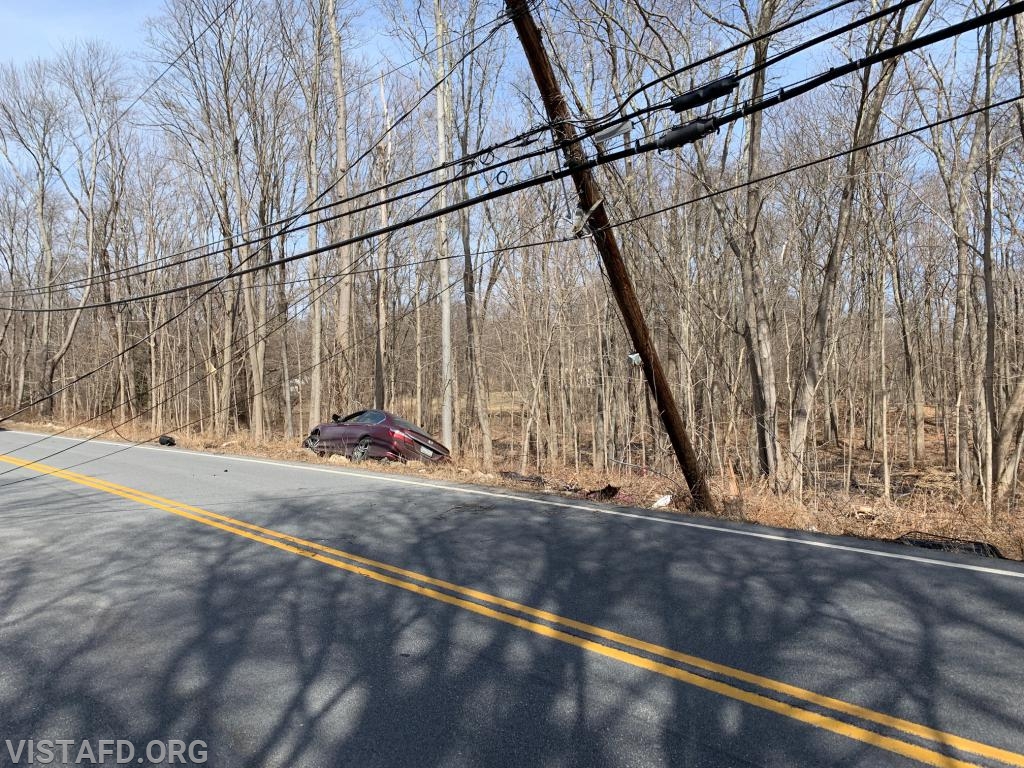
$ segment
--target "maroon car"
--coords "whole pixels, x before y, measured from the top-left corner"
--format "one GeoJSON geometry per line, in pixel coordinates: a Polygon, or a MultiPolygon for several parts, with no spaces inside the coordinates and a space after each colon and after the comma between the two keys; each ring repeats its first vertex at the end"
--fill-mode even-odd
{"type": "Polygon", "coordinates": [[[437,462],[449,458],[449,450],[417,426],[389,412],[378,410],[363,410],[342,418],[334,414],[331,421],[317,425],[303,442],[303,446],[309,448],[319,455],[338,454],[350,457],[355,463],[367,458],[386,459],[400,461],[416,460],[437,462]]]}

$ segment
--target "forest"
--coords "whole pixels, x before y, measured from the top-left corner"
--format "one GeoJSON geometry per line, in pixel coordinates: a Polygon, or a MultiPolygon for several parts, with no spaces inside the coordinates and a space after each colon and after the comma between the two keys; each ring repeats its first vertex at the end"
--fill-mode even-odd
{"type": "MultiPolygon", "coordinates": [[[[337,0],[167,0],[135,52],[87,40],[71,41],[54,57],[0,67],[0,419],[151,440],[166,432],[299,443],[313,424],[367,406],[395,411],[433,431],[467,466],[532,473],[659,473],[678,479],[678,468],[577,199],[507,6],[492,0],[420,0],[359,4],[337,0]]],[[[1024,437],[1024,285],[1022,281],[1024,32],[1014,6],[952,0],[811,3],[800,0],[553,0],[529,4],[603,201],[700,464],[721,496],[756,492],[801,504],[857,496],[910,508],[924,498],[977,512],[983,524],[1022,531],[1017,498],[1024,437]],[[705,134],[677,145],[658,138],[700,117],[705,134]],[[711,99],[684,98],[713,83],[711,99]]]]}

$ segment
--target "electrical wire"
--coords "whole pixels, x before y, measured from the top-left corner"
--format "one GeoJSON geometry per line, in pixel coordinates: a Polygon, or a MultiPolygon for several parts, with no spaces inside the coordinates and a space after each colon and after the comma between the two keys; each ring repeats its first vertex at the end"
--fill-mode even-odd
{"type": "MultiPolygon", "coordinates": [[[[402,63],[375,75],[370,79],[350,87],[342,95],[344,99],[369,87],[378,85],[381,78],[385,78],[402,70],[432,55],[445,48],[458,43],[475,33],[497,22],[507,14],[503,11],[498,14],[497,18],[462,31],[456,36],[402,63]]],[[[283,125],[294,128],[304,127],[307,121],[307,116],[303,114],[292,120],[286,121],[283,125]]],[[[145,128],[160,128],[162,124],[133,123],[138,126],[145,128]]],[[[240,237],[259,231],[259,227],[238,233],[234,236],[240,237]]],[[[338,105],[333,91],[326,91],[327,97],[333,101],[333,106],[338,105]]],[[[211,156],[215,159],[222,159],[230,156],[229,151],[221,154],[211,156]]]]}
{"type": "MultiPolygon", "coordinates": [[[[802,25],[857,1],[858,0],[838,0],[834,3],[756,35],[682,66],[639,86],[624,97],[620,106],[615,107],[596,119],[599,122],[608,120],[620,114],[625,105],[651,88],[666,82],[673,78],[765,40],[802,25]]],[[[619,117],[618,120],[631,119],[646,114],[644,110],[619,117]]]]}
{"type": "MultiPolygon", "coordinates": [[[[735,78],[737,84],[755,74],[811,48],[847,33],[864,25],[906,9],[920,2],[922,0],[902,0],[894,5],[882,8],[866,16],[855,19],[842,26],[829,31],[772,56],[760,65],[752,65],[746,69],[736,73],[735,78]]],[[[671,107],[674,100],[671,99],[636,109],[620,119],[630,120],[671,107]]],[[[595,129],[589,127],[586,132],[590,135],[601,130],[600,126],[595,129]]],[[[758,38],[763,39],[774,33],[766,33],[758,38]]]]}
{"type": "MultiPolygon", "coordinates": [[[[230,277],[235,276],[230,270],[229,273],[209,281],[204,281],[198,285],[211,285],[207,289],[181,309],[109,360],[97,366],[54,391],[38,398],[15,411],[0,417],[0,423],[54,397],[97,373],[149,339],[157,332],[179,318],[190,308],[230,277]]],[[[454,67],[458,66],[488,40],[489,35],[485,40],[469,51],[439,80],[432,85],[423,95],[422,100],[393,121],[370,147],[366,149],[356,162],[368,155],[402,122],[410,116],[418,104],[443,83],[454,71],[454,67]]],[[[341,179],[339,178],[325,189],[310,204],[318,203],[341,179]]],[[[239,268],[258,254],[261,249],[256,249],[240,262],[239,268]]],[[[296,213],[295,220],[305,214],[304,210],[296,213]]],[[[495,32],[511,20],[507,20],[494,30],[495,32]]],[[[244,274],[256,271],[249,267],[244,274]]],[[[346,169],[347,174],[355,164],[355,162],[346,169]]],[[[122,301],[109,303],[112,305],[125,303],[122,301]]],[[[321,253],[327,248],[316,250],[321,253]]],[[[269,268],[269,262],[262,265],[269,268]]]]}
{"type": "MultiPolygon", "coordinates": [[[[991,104],[964,111],[926,124],[835,153],[736,185],[720,189],[698,197],[670,206],[609,224],[609,228],[617,228],[677,208],[688,206],[715,196],[729,193],[739,188],[775,178],[842,157],[851,153],[868,149],[973,116],[983,112],[1009,105],[1021,100],[1024,96],[1018,95],[991,104]]],[[[82,441],[86,442],[97,438],[131,422],[150,412],[160,405],[165,404],[185,390],[183,389],[170,395],[161,401],[136,415],[107,430],[82,441]]],[[[103,456],[85,460],[71,466],[76,467],[111,456],[157,439],[157,434],[145,440],[138,441],[103,456]]],[[[221,411],[217,410],[199,419],[162,432],[185,429],[200,423],[210,416],[221,411]]],[[[458,284],[458,277],[430,298],[428,302],[433,300],[458,284]]],[[[566,241],[563,239],[525,245],[521,244],[504,250],[513,250],[535,245],[551,244],[566,241]]],[[[49,473],[42,473],[0,485],[2,487],[42,477],[49,473]]],[[[80,442],[49,455],[36,461],[44,461],[79,446],[80,442]]],[[[355,346],[354,342],[349,348],[337,351],[321,361],[321,365],[355,346]]],[[[404,319],[411,313],[408,311],[395,318],[390,318],[394,322],[404,319]]],[[[310,372],[314,366],[309,366],[297,372],[298,376],[310,372]]],[[[499,251],[497,249],[481,266],[493,260],[499,251]]],[[[2,475],[14,471],[20,467],[13,467],[0,473],[2,475]]],[[[108,412],[104,412],[83,423],[96,420],[108,412]]],[[[37,444],[53,434],[19,449],[37,444]]],[[[195,386],[198,382],[191,382],[185,389],[195,386]]],[[[267,387],[258,394],[264,394],[272,388],[267,387]]],[[[248,349],[242,349],[238,354],[243,355],[248,349]]]]}
{"type": "MultiPolygon", "coordinates": [[[[193,246],[159,258],[104,272],[87,281],[77,280],[30,289],[0,290],[0,294],[30,295],[34,293],[41,295],[58,288],[77,289],[103,284],[115,275],[131,272],[124,279],[160,271],[170,266],[176,266],[230,252],[242,247],[257,245],[280,236],[323,224],[340,217],[326,218],[298,227],[291,226],[297,219],[295,214],[197,246],[193,246]],[[283,230],[253,239],[238,241],[244,236],[281,226],[285,226],[283,230]],[[196,252],[200,255],[168,263],[160,263],[196,252]],[[230,247],[212,251],[205,250],[223,243],[230,243],[230,247]],[[156,265],[146,269],[137,269],[148,264],[156,265]]],[[[519,135],[491,145],[448,162],[326,204],[309,207],[303,210],[303,215],[318,213],[440,171],[466,164],[508,146],[523,146],[531,142],[528,138],[547,129],[544,125],[527,130],[519,135]]],[[[459,59],[446,76],[450,76],[466,59],[487,42],[499,30],[510,21],[502,13],[495,20],[479,26],[462,36],[496,24],[487,37],[459,59]]],[[[417,108],[439,83],[419,97],[409,112],[417,108]]],[[[345,215],[375,207],[379,202],[351,211],[346,211],[345,215]]],[[[348,166],[350,170],[369,153],[365,153],[348,166]]],[[[354,93],[360,86],[345,94],[354,93]]],[[[463,39],[459,38],[444,45],[463,39]]]]}
{"type": "MultiPolygon", "coordinates": [[[[434,174],[451,167],[458,167],[507,146],[522,146],[531,142],[530,137],[547,130],[549,126],[543,125],[527,130],[519,135],[440,165],[327,204],[308,209],[307,213],[317,213],[428,175],[434,174]]],[[[696,68],[767,38],[807,22],[848,4],[854,0],[840,0],[831,5],[791,21],[772,30],[717,52],[678,69],[663,77],[642,86],[625,98],[624,104],[647,88],[671,77],[696,68]]],[[[882,10],[847,25],[837,33],[829,33],[773,57],[773,63],[780,61],[800,51],[829,39],[883,15],[921,0],[904,0],[899,6],[882,10]]],[[[468,175],[476,175],[555,151],[558,147],[549,146],[541,150],[519,156],[495,165],[488,165],[468,175]]],[[[117,272],[132,270],[134,276],[160,270],[164,267],[135,271],[139,265],[134,265],[93,277],[92,285],[117,272]]],[[[574,141],[581,141],[607,127],[607,122],[614,114],[614,110],[605,119],[604,124],[596,124],[593,120],[587,121],[588,129],[574,141]]],[[[169,259],[204,249],[229,240],[226,238],[191,248],[163,258],[169,259]]],[[[226,250],[219,250],[176,262],[169,266],[174,266],[224,253],[226,250]]],[[[321,219],[311,224],[285,230],[286,234],[338,219],[339,216],[321,219]]],[[[435,184],[388,200],[391,202],[435,188],[435,184]]],[[[54,285],[50,288],[64,287],[85,288],[81,280],[54,285]]],[[[666,108],[668,102],[633,114],[628,117],[636,117],[653,110],[666,108]]],[[[262,242],[264,237],[237,245],[250,245],[262,242]]],[[[265,227],[275,227],[285,222],[281,220],[268,223],[265,227]]],[[[342,215],[363,211],[374,206],[368,205],[342,215]]],[[[265,229],[260,227],[240,233],[234,237],[265,229]]],[[[72,308],[61,308],[55,311],[72,311],[72,308]]],[[[472,31],[487,27],[483,24],[472,31]]],[[[46,292],[46,288],[38,288],[39,292],[46,292]]],[[[742,76],[746,77],[754,72],[750,71],[742,76]]],[[[17,295],[28,293],[23,289],[17,295]]],[[[13,291],[0,291],[0,293],[13,293],[13,291]]],[[[502,20],[501,14],[496,21],[502,20]]],[[[96,308],[92,304],[87,308],[96,308]]],[[[3,311],[9,308],[0,307],[3,311]]]]}
{"type": "MultiPolygon", "coordinates": [[[[113,411],[128,403],[125,400],[124,402],[116,404],[106,411],[87,420],[86,421],[68,428],[68,430],[62,430],[64,431],[68,431],[70,430],[88,423],[107,414],[113,413],[113,411]]],[[[267,326],[273,323],[281,316],[282,312],[279,312],[268,318],[266,322],[256,329],[250,333],[254,335],[259,331],[260,331],[267,326]]],[[[390,241],[383,241],[376,246],[369,253],[364,255],[364,257],[361,257],[360,261],[364,261],[367,259],[377,250],[383,245],[390,241]]],[[[68,385],[53,393],[55,394],[67,388],[67,386],[72,386],[80,381],[85,377],[80,377],[68,385]]],[[[134,345],[127,347],[129,348],[124,351],[128,351],[139,343],[147,338],[152,336],[154,332],[152,332],[138,341],[134,345]]],[[[236,356],[241,356],[252,347],[250,346],[236,352],[236,356]]],[[[328,285],[322,292],[322,296],[327,294],[331,290],[333,289],[333,285],[328,285]]],[[[204,364],[204,362],[209,362],[210,358],[208,358],[199,362],[188,371],[193,370],[198,366],[204,364]]],[[[335,278],[341,278],[341,276],[345,276],[345,274],[352,273],[355,269],[351,269],[346,272],[336,275],[335,274],[335,278]]],[[[179,374],[175,376],[168,380],[166,380],[159,385],[161,387],[165,385],[174,379],[179,375],[181,375],[179,371],[179,374]]],[[[496,255],[507,250],[512,250],[510,249],[495,249],[492,253],[496,255]]],[[[433,198],[420,206],[421,211],[428,205],[432,202],[433,198]]],[[[121,355],[117,355],[104,365],[109,365],[121,355]]],[[[433,261],[437,261],[453,257],[441,257],[433,259],[433,261]]],[[[398,119],[395,123],[395,125],[403,119],[409,116],[404,116],[398,119]]],[[[15,415],[21,411],[19,411],[6,417],[4,417],[5,419],[15,415]]],[[[402,268],[408,265],[396,265],[396,268],[402,268]]],[[[381,268],[378,268],[370,270],[363,270],[366,271],[377,271],[381,268]]],[[[294,303],[291,307],[286,308],[285,312],[294,307],[294,303]]],[[[164,325],[159,326],[155,331],[162,327],[167,324],[162,324],[164,325]]],[[[177,392],[171,395],[172,397],[181,392],[177,392]]],[[[112,429],[116,429],[117,426],[123,426],[123,424],[117,425],[112,429]]],[[[195,301],[190,303],[190,305],[195,305],[195,301]]],[[[180,312],[175,315],[175,317],[180,316],[180,312]]],[[[378,143],[383,139],[383,135],[380,140],[378,138],[378,143]]],[[[31,444],[36,444],[43,440],[41,440],[31,444]]],[[[368,153],[374,149],[371,146],[371,150],[368,150],[368,153]]],[[[311,292],[306,294],[306,296],[310,296],[311,292]]],[[[526,247],[521,245],[516,248],[526,247]]],[[[390,232],[387,237],[390,239],[390,232]]],[[[193,386],[195,384],[189,384],[189,386],[193,386]]],[[[31,403],[30,406],[25,407],[27,408],[31,408],[31,403]]],[[[528,244],[531,245],[539,245],[537,244],[528,244]]],[[[136,415],[133,419],[138,417],[136,415]]],[[[550,242],[555,242],[554,240],[550,242]]],[[[91,375],[90,373],[86,375],[91,375]]],[[[539,244],[543,245],[544,243],[539,244]]],[[[386,135],[386,131],[384,135],[386,135]]],[[[448,74],[451,75],[451,73],[448,74]]]]}
{"type": "MultiPolygon", "coordinates": [[[[501,188],[455,202],[445,207],[426,214],[415,215],[400,221],[344,239],[256,265],[232,270],[229,274],[113,302],[100,303],[94,306],[120,305],[166,295],[267,269],[389,233],[541,184],[571,176],[577,170],[593,168],[660,148],[656,142],[638,142],[632,148],[597,156],[577,166],[553,170],[501,188]]],[[[826,72],[803,79],[797,85],[780,88],[772,95],[751,103],[713,120],[714,128],[739,120],[807,93],[850,73],[1001,20],[1024,10],[1024,0],[1001,7],[958,23],[830,69],[826,72]]],[[[49,310],[25,310],[32,312],[69,312],[76,308],[53,308],[49,310]]]]}
{"type": "MultiPolygon", "coordinates": [[[[554,170],[502,188],[456,202],[442,209],[419,215],[342,240],[249,267],[232,270],[229,274],[117,301],[97,303],[89,307],[117,306],[171,294],[259,271],[376,237],[481,203],[551,181],[567,177],[582,168],[588,169],[658,149],[658,143],[636,143],[633,148],[595,157],[577,167],[554,170]]],[[[1024,0],[1019,0],[1001,8],[966,19],[961,22],[830,69],[826,72],[803,79],[797,85],[779,88],[775,94],[746,105],[712,121],[715,128],[739,120],[807,93],[855,71],[1001,20],[1024,9],[1024,0]]],[[[21,311],[33,313],[78,311],[74,306],[44,309],[27,309],[21,311]]],[[[18,308],[0,307],[4,311],[18,308]]]]}
{"type": "Polygon", "coordinates": [[[760,65],[751,65],[740,77],[745,78],[764,70],[813,47],[846,34],[874,21],[903,11],[921,2],[921,0],[900,0],[902,1],[882,8],[866,16],[854,19],[842,26],[829,31],[772,56],[767,57],[760,65]]]}
{"type": "MultiPolygon", "coordinates": [[[[179,266],[218,255],[232,252],[242,247],[262,244],[278,237],[336,221],[356,214],[388,205],[460,182],[519,163],[557,152],[560,148],[553,144],[502,161],[473,169],[467,167],[461,174],[380,200],[373,200],[361,206],[327,217],[323,217],[304,225],[284,228],[272,235],[249,241],[234,244],[229,248],[214,251],[156,267],[144,269],[119,279],[129,279],[179,266]]],[[[192,283],[160,293],[137,295],[129,298],[86,304],[80,307],[60,307],[47,309],[31,307],[0,306],[0,312],[9,310],[20,313],[65,312],[106,307],[115,304],[131,303],[185,290],[203,283],[192,283]]],[[[348,200],[362,198],[417,177],[428,175],[452,165],[452,163],[430,170],[353,195],[348,200]]],[[[70,282],[63,285],[79,289],[98,284],[96,276],[87,282],[70,282]]],[[[475,152],[471,156],[481,156],[492,153],[499,145],[475,152]]],[[[471,162],[460,158],[459,165],[471,162]]],[[[332,203],[321,210],[340,204],[332,203]]],[[[313,209],[302,214],[313,213],[313,209]]]]}
{"type": "Polygon", "coordinates": [[[991,110],[1012,104],[1024,99],[1024,95],[1018,95],[987,105],[974,108],[909,129],[839,151],[777,171],[769,173],[670,205],[610,223],[607,228],[616,228],[623,227],[666,212],[690,206],[724,194],[730,193],[753,185],[772,180],[862,151],[876,147],[991,110]]]}
{"type": "MultiPolygon", "coordinates": [[[[144,440],[132,442],[106,454],[81,461],[56,471],[65,471],[110,457],[158,439],[159,435],[171,431],[180,431],[197,425],[226,409],[216,409],[199,418],[183,424],[179,424],[169,430],[164,430],[144,440]]],[[[115,430],[115,426],[102,432],[84,439],[79,442],[51,453],[46,456],[23,465],[0,471],[0,476],[41,463],[109,433],[115,430]]],[[[53,472],[38,472],[37,474],[0,484],[0,489],[48,476],[53,472]]],[[[457,277],[442,287],[426,300],[428,304],[459,284],[462,277],[457,277]]],[[[360,342],[354,342],[348,347],[335,351],[321,360],[321,366],[356,347],[360,342]]],[[[415,307],[396,317],[389,318],[389,322],[397,322],[406,318],[415,311],[415,307]]],[[[120,427],[153,410],[156,406],[150,408],[116,426],[120,427]]],[[[310,365],[296,372],[298,376],[311,372],[316,366],[310,365]]],[[[263,390],[253,394],[265,394],[273,389],[267,385],[263,390]]],[[[494,254],[479,265],[483,266],[495,258],[494,254]]],[[[49,435],[29,445],[35,445],[54,435],[49,435]]],[[[160,403],[169,402],[169,397],[160,403]]],[[[21,450],[27,446],[21,446],[16,450],[21,450]]],[[[195,384],[191,382],[186,389],[195,384]]],[[[229,405],[227,410],[235,406],[229,405]]]]}
{"type": "MultiPolygon", "coordinates": [[[[993,23],[1016,12],[1019,7],[1024,7],[1024,1],[964,21],[950,27],[863,58],[842,67],[834,68],[827,73],[807,81],[817,83],[816,87],[857,69],[894,57],[974,28],[993,23]]],[[[609,225],[619,227],[632,222],[718,194],[722,194],[741,187],[847,154],[907,135],[932,128],[983,111],[996,108],[1018,100],[1018,97],[975,109],[954,117],[945,118],[917,129],[881,139],[816,161],[772,174],[678,204],[644,214],[609,225]]],[[[802,87],[764,100],[736,111],[730,119],[739,119],[748,114],[805,93],[810,88],[802,87]]],[[[607,157],[589,161],[595,165],[608,161],[607,157]]],[[[615,154],[626,155],[641,151],[639,146],[634,150],[615,154]]],[[[388,227],[384,234],[397,230],[400,226],[388,227]]],[[[475,204],[481,200],[474,199],[463,202],[475,204]]],[[[646,151],[651,150],[654,146],[646,146],[646,151]]],[[[258,268],[266,268],[265,264],[258,268]]]]}
{"type": "MultiPolygon", "coordinates": [[[[316,287],[299,298],[293,298],[287,308],[276,313],[254,329],[257,333],[272,325],[284,314],[295,311],[295,319],[310,308],[316,300],[321,299],[333,290],[341,278],[352,275],[376,273],[407,268],[411,263],[395,264],[392,268],[376,266],[364,269],[353,268],[341,273],[320,277],[330,284],[321,285],[320,295],[313,297],[316,287]],[[306,304],[299,309],[298,304],[307,299],[306,304]]],[[[206,375],[167,396],[159,402],[110,428],[115,430],[147,414],[223,369],[225,363],[216,364],[218,355],[213,354],[198,360],[190,366],[151,386],[151,389],[161,389],[174,380],[201,367],[207,371],[206,375]]],[[[62,435],[96,421],[133,402],[132,397],[111,405],[107,409],[56,432],[42,437],[38,440],[18,448],[19,450],[40,444],[50,438],[62,435]]],[[[517,250],[573,241],[576,238],[559,238],[524,243],[492,249],[476,251],[473,256],[489,256],[480,265],[489,264],[501,254],[517,250]]],[[[258,342],[236,349],[228,363],[234,363],[242,359],[258,342]]],[[[420,261],[414,264],[428,264],[462,257],[458,255],[436,257],[420,261]]],[[[359,262],[364,262],[387,242],[382,242],[361,257],[359,262]]],[[[107,431],[92,437],[101,437],[107,431]]],[[[451,286],[458,285],[459,278],[451,286]]],[[[0,455],[10,455],[9,451],[0,455]]]]}
{"type": "MultiPolygon", "coordinates": [[[[1012,104],[1022,99],[1022,94],[930,122],[926,124],[825,156],[735,185],[713,191],[680,203],[609,224],[607,228],[618,228],[667,211],[695,204],[713,197],[729,193],[743,187],[769,180],[837,159],[855,152],[869,149],[982,113],[991,110],[1012,104]]],[[[492,254],[484,263],[488,263],[494,259],[499,252],[558,243],[567,241],[566,238],[518,245],[488,252],[478,252],[492,254]]],[[[175,397],[206,378],[204,377],[197,382],[191,382],[186,388],[171,394],[158,404],[163,405],[175,397]]],[[[120,427],[154,410],[158,405],[152,405],[147,409],[115,426],[120,427]]],[[[64,431],[68,431],[100,418],[119,406],[113,406],[112,408],[64,431]]],[[[188,369],[192,370],[202,363],[209,362],[208,357],[188,369]]],[[[238,352],[237,356],[243,356],[249,349],[245,348],[238,352]]],[[[32,446],[44,441],[46,437],[22,448],[32,446]]],[[[63,452],[63,450],[39,460],[42,461],[63,452]]],[[[138,445],[152,441],[155,437],[134,444],[138,445]]],[[[176,376],[159,384],[161,388],[176,376]]],[[[448,289],[458,284],[457,277],[448,289]]],[[[300,375],[311,370],[307,368],[299,372],[300,375]]],[[[117,427],[94,436],[99,437],[117,427]]],[[[13,470],[13,468],[0,473],[1,475],[13,470]]],[[[329,356],[328,360],[341,353],[337,352],[334,356],[329,356]]],[[[398,319],[406,318],[407,312],[398,319]]],[[[211,375],[219,368],[206,374],[211,375]]],[[[188,426],[193,425],[198,422],[191,422],[188,426]]],[[[400,268],[408,265],[396,265],[400,268]]]]}
{"type": "MultiPolygon", "coordinates": [[[[143,269],[136,268],[148,263],[155,263],[158,259],[113,270],[96,275],[90,281],[76,280],[51,285],[50,289],[63,288],[76,290],[103,283],[116,273],[132,272],[116,279],[130,279],[231,252],[241,247],[261,244],[270,239],[328,223],[387,204],[391,204],[453,183],[557,151],[558,146],[550,145],[542,149],[521,154],[496,163],[490,163],[472,171],[467,169],[460,175],[381,200],[376,200],[357,208],[351,208],[335,216],[320,218],[308,224],[296,227],[288,227],[271,236],[233,243],[231,247],[203,253],[173,262],[143,269]]],[[[476,158],[488,155],[505,146],[523,146],[534,142],[527,137],[548,129],[544,126],[474,152],[443,165],[415,173],[404,178],[389,182],[336,201],[304,211],[305,215],[329,209],[444,170],[450,167],[466,166],[474,162],[476,158]]],[[[0,294],[32,295],[46,293],[47,289],[40,287],[31,289],[9,290],[0,290],[0,294]]],[[[168,259],[206,249],[209,244],[187,249],[160,259],[168,259]]],[[[267,223],[262,229],[296,220],[292,218],[267,223]]],[[[94,304],[84,308],[96,308],[94,304]]],[[[214,244],[226,241],[218,240],[214,244]]]]}

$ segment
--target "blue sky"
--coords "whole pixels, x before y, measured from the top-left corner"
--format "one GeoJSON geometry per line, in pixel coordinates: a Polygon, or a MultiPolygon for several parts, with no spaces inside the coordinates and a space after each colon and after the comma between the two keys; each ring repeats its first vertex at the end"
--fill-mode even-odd
{"type": "Polygon", "coordinates": [[[143,22],[149,16],[156,15],[162,7],[164,0],[0,0],[0,61],[21,63],[36,58],[52,56],[63,43],[78,38],[100,39],[118,49],[128,51],[138,48],[144,40],[143,22]]]}

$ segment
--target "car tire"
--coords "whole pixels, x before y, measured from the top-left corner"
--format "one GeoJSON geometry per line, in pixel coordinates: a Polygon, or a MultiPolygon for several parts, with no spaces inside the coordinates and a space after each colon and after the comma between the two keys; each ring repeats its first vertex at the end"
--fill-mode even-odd
{"type": "Polygon", "coordinates": [[[309,448],[314,454],[320,458],[324,458],[326,455],[326,451],[323,447],[319,435],[312,435],[312,434],[303,441],[303,447],[309,448]]]}
{"type": "Polygon", "coordinates": [[[354,463],[359,463],[366,459],[368,456],[371,444],[371,440],[368,436],[364,436],[359,441],[353,450],[351,457],[351,461],[354,463]]]}

